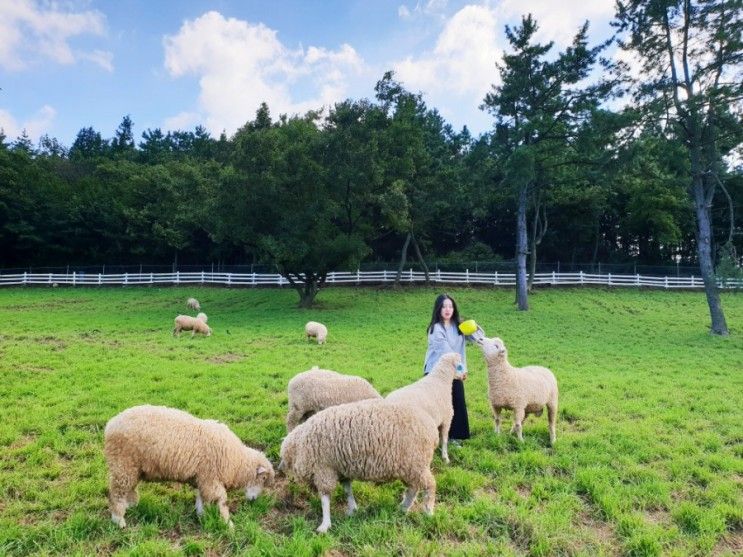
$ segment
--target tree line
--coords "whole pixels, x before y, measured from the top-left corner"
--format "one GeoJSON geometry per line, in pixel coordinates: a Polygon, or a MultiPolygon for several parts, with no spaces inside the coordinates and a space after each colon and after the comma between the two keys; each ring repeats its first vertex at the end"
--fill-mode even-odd
{"type": "Polygon", "coordinates": [[[538,24],[530,15],[505,32],[511,48],[496,65],[500,77],[480,106],[493,115],[493,130],[475,137],[465,128],[457,131],[389,71],[376,83],[374,99],[347,99],[324,111],[274,117],[266,103],[233,136],[212,137],[202,126],[190,131],[145,130],[136,141],[132,117],[125,116],[111,139],[90,127],[82,128],[70,148],[45,135],[35,146],[25,134],[13,141],[0,134],[0,266],[112,263],[221,262],[271,264],[298,289],[301,305],[311,305],[329,270],[354,269],[361,261],[416,261],[427,271],[426,260],[516,259],[517,304],[527,310],[530,278],[538,261],[670,263],[698,264],[705,283],[714,333],[728,334],[714,281],[717,265],[737,265],[742,241],[734,216],[743,194],[743,169],[731,163],[743,137],[741,114],[741,1],[629,1],[617,3],[618,46],[639,60],[641,71],[605,57],[610,41],[594,46],[587,44],[588,23],[579,28],[571,45],[561,52],[535,40],[538,24]]]}

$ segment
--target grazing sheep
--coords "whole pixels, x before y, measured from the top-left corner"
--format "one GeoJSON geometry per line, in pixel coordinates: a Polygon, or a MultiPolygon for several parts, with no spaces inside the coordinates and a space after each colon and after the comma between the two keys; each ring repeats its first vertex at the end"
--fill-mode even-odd
{"type": "Polygon", "coordinates": [[[317,531],[323,533],[331,526],[330,509],[330,498],[340,479],[347,496],[347,515],[353,514],[357,507],[350,484],[353,479],[382,482],[400,479],[407,487],[401,507],[407,513],[421,488],[425,491],[424,504],[427,514],[433,514],[436,484],[430,467],[437,440],[433,421],[426,413],[410,406],[379,400],[367,400],[330,407],[315,415],[289,433],[282,443],[279,470],[297,479],[313,484],[319,492],[323,517],[317,531]]]}
{"type": "Polygon", "coordinates": [[[192,330],[192,338],[197,332],[209,337],[212,332],[211,328],[206,324],[208,319],[206,313],[199,313],[195,318],[187,315],[180,315],[175,318],[174,323],[173,336],[180,336],[180,332],[183,330],[192,330]]]}
{"type": "Polygon", "coordinates": [[[194,298],[188,298],[186,303],[187,307],[196,311],[199,311],[201,308],[200,304],[198,300],[194,298]]]}
{"type": "Polygon", "coordinates": [[[315,365],[311,370],[300,373],[293,377],[288,384],[288,412],[286,420],[287,432],[291,432],[297,425],[312,415],[328,407],[366,399],[381,399],[381,396],[368,381],[360,377],[340,374],[334,371],[320,369],[315,365]]]}
{"type": "Polygon", "coordinates": [[[308,340],[313,337],[317,339],[316,340],[318,345],[325,344],[328,333],[327,327],[319,322],[310,321],[305,324],[305,333],[308,340]]]}
{"type": "Polygon", "coordinates": [[[411,405],[424,411],[432,418],[438,428],[441,447],[441,457],[447,463],[451,462],[448,455],[448,435],[454,413],[452,399],[452,382],[458,373],[457,367],[461,362],[461,356],[457,353],[452,352],[443,355],[432,370],[422,378],[409,385],[391,392],[386,397],[387,401],[411,405]]]}
{"type": "Polygon", "coordinates": [[[217,502],[222,519],[231,526],[227,504],[227,489],[244,488],[247,500],[255,499],[265,486],[273,482],[274,468],[262,453],[246,446],[226,425],[216,421],[199,419],[183,411],[166,407],[145,405],[128,408],[108,421],[104,433],[104,449],[109,472],[109,505],[113,522],[123,528],[126,524],[124,517],[125,510],[138,502],[137,485],[140,479],[175,481],[189,483],[197,488],[196,511],[201,516],[204,503],[217,502]]]}
{"type": "Polygon", "coordinates": [[[547,407],[549,424],[550,444],[554,444],[556,437],[556,422],[559,392],[555,376],[549,369],[539,366],[529,366],[518,368],[511,366],[507,359],[507,350],[502,340],[498,338],[483,338],[478,342],[483,352],[488,369],[488,395],[494,413],[496,433],[500,433],[500,411],[505,408],[513,410],[514,415],[511,433],[516,432],[519,440],[523,441],[522,424],[527,414],[542,415],[544,405],[547,407]]]}

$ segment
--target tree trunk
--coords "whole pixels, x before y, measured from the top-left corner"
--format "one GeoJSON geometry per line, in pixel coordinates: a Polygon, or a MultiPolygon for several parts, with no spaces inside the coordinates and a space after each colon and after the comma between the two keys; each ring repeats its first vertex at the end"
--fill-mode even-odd
{"type": "Polygon", "coordinates": [[[302,280],[301,284],[294,278],[291,273],[282,273],[299,295],[298,307],[305,308],[310,308],[314,304],[314,300],[321,287],[324,282],[325,277],[319,277],[313,273],[305,273],[303,277],[301,274],[295,274],[296,279],[302,280]]]}
{"type": "Polygon", "coordinates": [[[699,170],[700,165],[699,154],[692,151],[692,158],[693,194],[697,224],[697,247],[699,262],[711,319],[711,333],[724,336],[729,334],[718,291],[714,269],[712,254],[710,213],[707,204],[702,174],[699,170]]]}
{"type": "Polygon", "coordinates": [[[527,205],[527,185],[523,185],[519,190],[517,221],[517,306],[520,311],[528,311],[528,305],[527,280],[526,271],[526,258],[528,253],[526,213],[527,205]]]}
{"type": "Polygon", "coordinates": [[[416,239],[415,238],[414,234],[411,233],[411,237],[414,249],[418,259],[424,271],[425,281],[426,285],[430,284],[429,283],[429,270],[423,258],[416,239]]]}
{"type": "Polygon", "coordinates": [[[536,269],[537,257],[537,247],[541,242],[546,233],[547,227],[546,208],[544,208],[544,214],[542,219],[542,210],[544,206],[541,200],[541,193],[535,202],[535,212],[532,227],[530,245],[531,243],[530,258],[530,268],[527,287],[527,292],[532,293],[533,282],[536,269]]]}
{"type": "Polygon", "coordinates": [[[409,244],[411,240],[412,233],[408,232],[402,250],[401,258],[400,263],[396,277],[394,282],[395,286],[399,286],[403,269],[406,261],[409,244]]]}

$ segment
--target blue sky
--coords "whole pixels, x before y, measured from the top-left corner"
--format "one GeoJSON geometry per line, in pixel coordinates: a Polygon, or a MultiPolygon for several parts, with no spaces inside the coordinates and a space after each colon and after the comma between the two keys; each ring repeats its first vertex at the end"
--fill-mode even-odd
{"type": "Polygon", "coordinates": [[[564,48],[584,20],[591,21],[591,37],[595,43],[611,34],[608,23],[613,13],[613,0],[498,0],[474,1],[436,0],[218,1],[183,0],[179,1],[0,0],[0,126],[11,141],[25,130],[34,142],[45,133],[70,146],[80,128],[90,126],[110,138],[125,114],[131,116],[137,141],[145,129],[188,130],[203,124],[215,137],[224,130],[230,135],[254,115],[260,101],[268,102],[272,115],[300,113],[348,98],[373,98],[373,86],[386,70],[393,70],[408,89],[421,92],[429,106],[436,107],[457,130],[466,124],[475,135],[489,129],[493,118],[477,108],[491,85],[499,80],[495,64],[507,46],[503,26],[517,24],[522,13],[532,12],[541,26],[539,38],[564,48]]]}

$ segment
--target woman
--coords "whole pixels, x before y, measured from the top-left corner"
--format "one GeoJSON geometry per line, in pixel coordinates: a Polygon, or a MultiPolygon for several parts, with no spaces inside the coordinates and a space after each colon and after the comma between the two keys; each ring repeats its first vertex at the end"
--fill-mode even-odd
{"type": "Polygon", "coordinates": [[[465,337],[458,328],[460,321],[458,309],[454,300],[446,294],[440,294],[435,301],[431,321],[428,327],[428,347],[425,358],[424,375],[432,370],[442,355],[451,352],[460,353],[464,371],[461,380],[455,378],[452,387],[452,398],[454,413],[449,434],[449,441],[458,441],[469,439],[470,435],[463,382],[467,375],[465,344],[465,337]]]}

